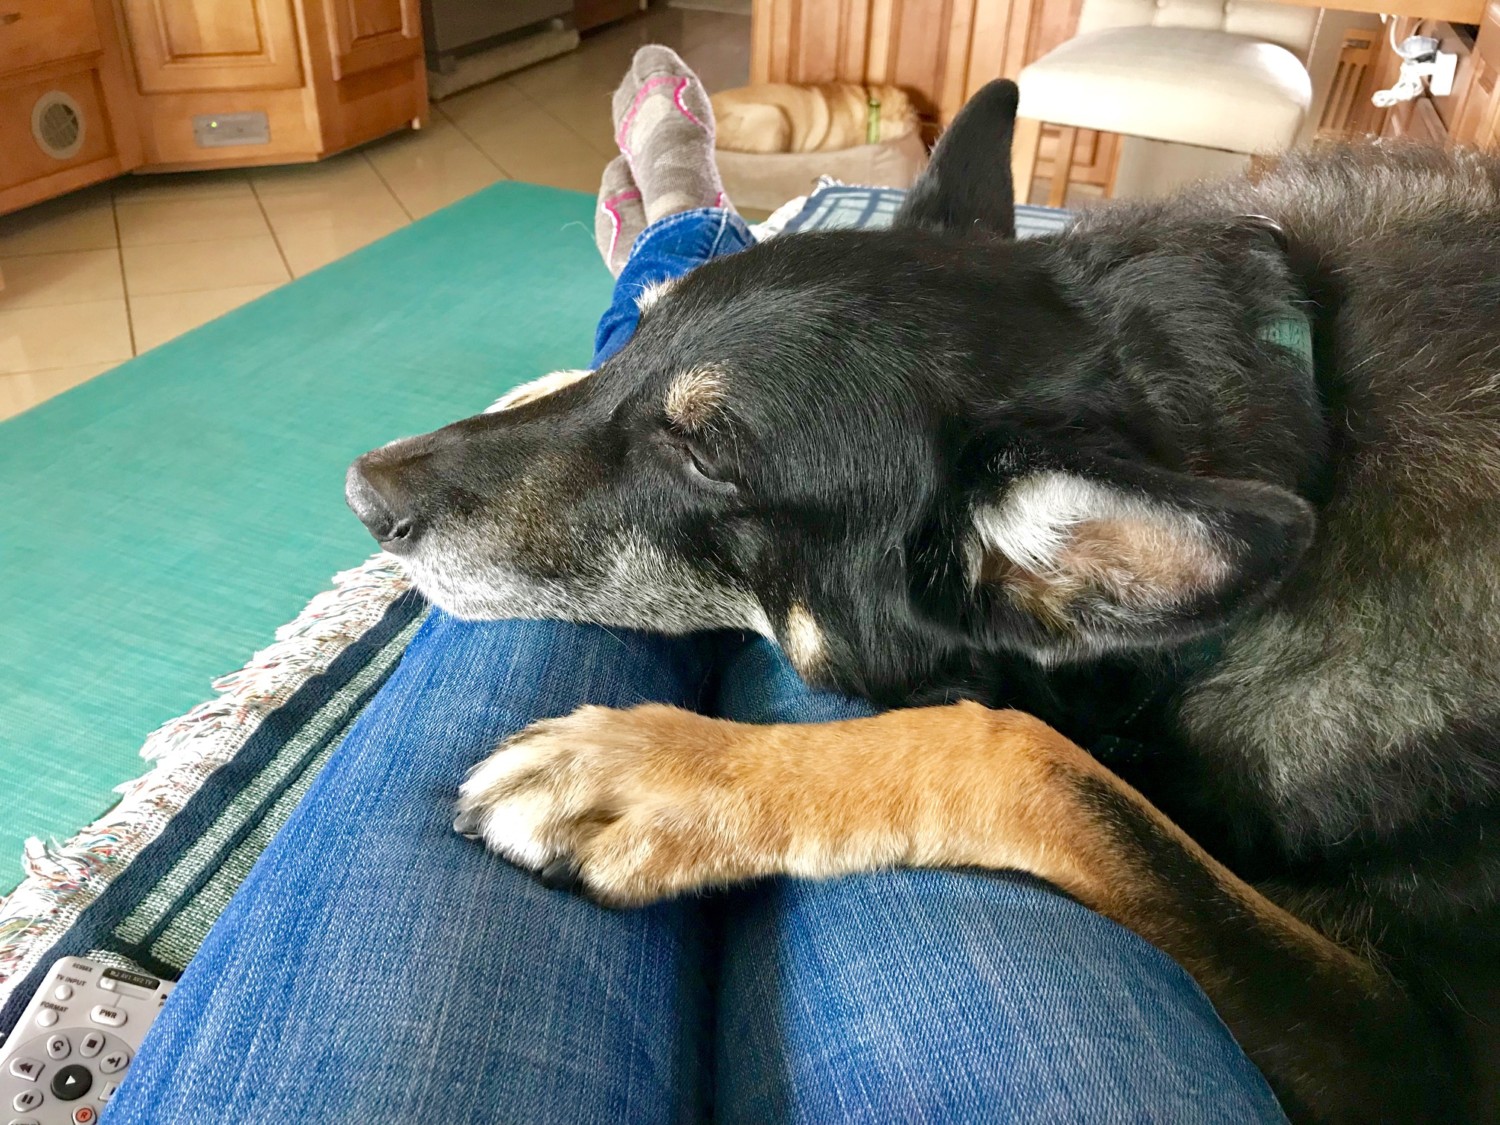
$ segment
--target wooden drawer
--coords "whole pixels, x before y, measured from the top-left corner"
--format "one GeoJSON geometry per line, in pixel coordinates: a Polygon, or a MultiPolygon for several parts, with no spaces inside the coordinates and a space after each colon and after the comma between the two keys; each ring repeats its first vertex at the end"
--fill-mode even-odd
{"type": "Polygon", "coordinates": [[[0,163],[0,191],[111,157],[115,150],[97,70],[88,69],[73,74],[0,86],[0,151],[6,155],[0,163]],[[77,106],[83,122],[82,140],[75,153],[61,159],[50,155],[37,144],[32,131],[32,113],[38,99],[51,91],[60,91],[69,96],[77,106]]]}
{"type": "Polygon", "coordinates": [[[0,0],[0,74],[11,73],[35,66],[99,52],[101,45],[91,0],[0,0]]]}

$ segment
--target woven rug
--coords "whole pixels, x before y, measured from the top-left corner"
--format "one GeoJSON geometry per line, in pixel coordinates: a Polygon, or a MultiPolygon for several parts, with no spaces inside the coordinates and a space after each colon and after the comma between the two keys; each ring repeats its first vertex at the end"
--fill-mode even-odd
{"type": "Polygon", "coordinates": [[[596,319],[611,290],[592,238],[592,200],[582,194],[504,182],[450,207],[0,425],[0,823],[0,896],[24,874],[16,861],[26,837],[67,838],[111,807],[114,786],[140,772],[138,753],[146,734],[202,701],[211,678],[242,665],[336,573],[357,564],[374,546],[343,502],[342,483],[349,460],[371,447],[479,411],[505,389],[549,370],[586,364],[596,319]]]}
{"type": "MultiPolygon", "coordinates": [[[[213,682],[217,696],[159,727],[139,750],[156,768],[117,789],[121,800],[110,812],[61,845],[26,841],[24,882],[0,904],[0,1035],[11,1027],[47,966],[58,956],[88,954],[174,978],[185,967],[234,891],[395,665],[426,609],[393,558],[379,554],[358,568],[341,573],[239,671],[213,682]]],[[[778,212],[759,233],[836,227],[887,226],[901,195],[893,191],[828,186],[778,212]]],[[[1039,208],[1017,209],[1018,232],[1024,237],[1055,231],[1066,216],[1039,208]]],[[[495,370],[478,409],[495,395],[539,371],[535,366],[495,370]]],[[[434,217],[483,226],[485,201],[477,198],[434,217]]],[[[426,334],[467,329],[436,315],[426,334]]],[[[583,315],[590,324],[605,302],[602,293],[583,315]]],[[[452,409],[434,425],[464,412],[452,409]]]]}

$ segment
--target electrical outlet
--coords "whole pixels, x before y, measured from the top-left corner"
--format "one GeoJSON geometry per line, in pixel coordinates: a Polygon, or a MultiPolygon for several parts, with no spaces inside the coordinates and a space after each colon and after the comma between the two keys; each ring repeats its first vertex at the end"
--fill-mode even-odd
{"type": "Polygon", "coordinates": [[[220,147],[269,144],[270,140],[269,119],[265,111],[211,115],[195,115],[192,120],[195,140],[199,147],[220,147]]]}
{"type": "Polygon", "coordinates": [[[1456,53],[1438,52],[1435,56],[1433,70],[1429,76],[1429,90],[1433,97],[1447,96],[1452,93],[1456,72],[1458,57],[1456,53]]]}

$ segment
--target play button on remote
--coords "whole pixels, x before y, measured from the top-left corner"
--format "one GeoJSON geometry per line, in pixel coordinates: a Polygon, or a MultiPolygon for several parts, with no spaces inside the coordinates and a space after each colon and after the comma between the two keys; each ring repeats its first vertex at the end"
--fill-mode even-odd
{"type": "Polygon", "coordinates": [[[51,1084],[53,1094],[61,1101],[73,1101],[86,1095],[92,1086],[93,1078],[89,1068],[75,1064],[62,1067],[53,1077],[51,1084]]]}

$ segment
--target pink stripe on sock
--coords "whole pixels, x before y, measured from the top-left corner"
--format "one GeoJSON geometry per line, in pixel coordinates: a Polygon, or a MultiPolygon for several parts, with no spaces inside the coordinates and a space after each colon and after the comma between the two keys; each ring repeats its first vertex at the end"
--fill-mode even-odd
{"type": "Polygon", "coordinates": [[[620,202],[631,199],[641,199],[640,192],[636,190],[627,190],[611,197],[604,201],[603,206],[612,223],[612,232],[609,249],[607,256],[607,265],[613,259],[623,224],[623,220],[618,211],[617,207],[620,202]]]}
{"type": "Polygon", "coordinates": [[[689,78],[682,78],[674,92],[674,101],[680,111],[690,120],[708,133],[708,127],[693,114],[685,105],[682,100],[682,94],[689,82],[689,78]]]}
{"type": "Polygon", "coordinates": [[[668,75],[659,75],[647,80],[638,91],[632,105],[622,119],[616,133],[617,146],[630,159],[634,155],[626,141],[627,134],[645,98],[658,87],[666,83],[675,83],[673,94],[674,102],[681,112],[692,122],[707,131],[705,124],[689,111],[681,100],[682,92],[692,79],[684,77],[679,78],[668,75]]]}

